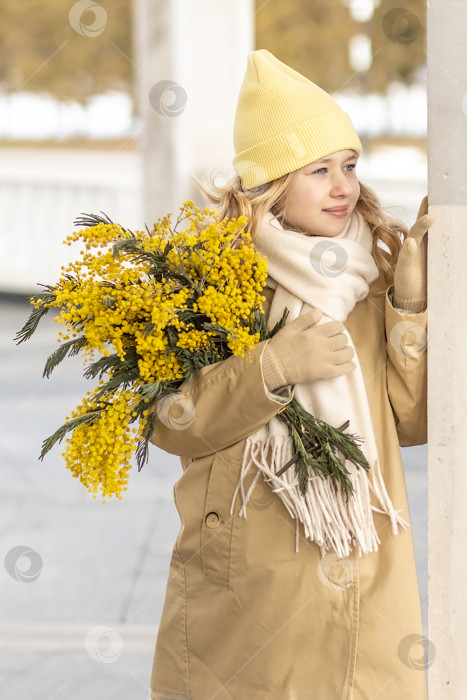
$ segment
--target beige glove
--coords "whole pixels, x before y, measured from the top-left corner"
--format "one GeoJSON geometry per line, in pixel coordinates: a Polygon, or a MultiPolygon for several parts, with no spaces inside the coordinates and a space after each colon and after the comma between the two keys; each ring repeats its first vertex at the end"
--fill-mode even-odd
{"type": "Polygon", "coordinates": [[[394,276],[394,286],[393,301],[395,307],[405,309],[417,313],[424,311],[427,305],[427,238],[426,233],[434,221],[433,217],[428,214],[428,200],[426,196],[421,203],[416,222],[410,230],[399,253],[394,276]]]}
{"type": "Polygon", "coordinates": [[[320,309],[312,309],[285,326],[269,340],[264,350],[262,363],[264,379],[269,391],[273,391],[281,386],[319,379],[335,377],[353,371],[356,365],[351,360],[354,354],[353,348],[348,344],[347,337],[344,333],[344,324],[338,320],[315,325],[323,315],[320,309]]]}

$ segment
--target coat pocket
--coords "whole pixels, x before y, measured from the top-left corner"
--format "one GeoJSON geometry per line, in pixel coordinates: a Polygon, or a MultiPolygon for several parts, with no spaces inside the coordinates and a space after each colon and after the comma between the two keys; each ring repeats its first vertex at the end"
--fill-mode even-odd
{"type": "Polygon", "coordinates": [[[239,476],[241,459],[233,458],[225,450],[215,454],[213,460],[210,473],[201,528],[201,564],[204,579],[229,588],[231,561],[231,546],[235,515],[230,513],[232,499],[239,476]]]}

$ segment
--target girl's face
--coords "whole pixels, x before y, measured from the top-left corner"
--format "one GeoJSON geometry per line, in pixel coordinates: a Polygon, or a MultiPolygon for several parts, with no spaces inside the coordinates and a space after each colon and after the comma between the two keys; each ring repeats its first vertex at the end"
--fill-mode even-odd
{"type": "Polygon", "coordinates": [[[358,157],[353,150],[348,149],[333,153],[294,172],[285,202],[285,220],[308,235],[335,236],[341,234],[355,208],[360,192],[360,188],[355,171],[358,157]]]}

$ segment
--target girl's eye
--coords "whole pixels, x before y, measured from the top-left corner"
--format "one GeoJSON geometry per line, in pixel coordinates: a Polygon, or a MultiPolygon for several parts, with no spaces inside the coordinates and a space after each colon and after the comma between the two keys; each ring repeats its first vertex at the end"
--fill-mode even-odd
{"type": "MultiPolygon", "coordinates": [[[[344,170],[348,172],[351,172],[355,170],[357,163],[352,163],[354,164],[348,164],[344,166],[344,170]]],[[[312,172],[311,174],[326,174],[327,172],[327,168],[325,167],[321,167],[312,172]]]]}

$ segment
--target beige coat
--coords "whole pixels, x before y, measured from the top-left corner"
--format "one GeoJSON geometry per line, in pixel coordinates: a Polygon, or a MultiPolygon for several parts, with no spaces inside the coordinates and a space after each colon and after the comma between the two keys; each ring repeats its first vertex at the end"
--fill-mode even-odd
{"type": "MultiPolygon", "coordinates": [[[[411,659],[421,657],[421,647],[412,643],[423,634],[411,528],[393,536],[388,516],[375,512],[375,522],[381,542],[378,552],[341,560],[329,568],[330,559],[321,560],[319,548],[301,535],[298,554],[295,550],[295,524],[280,499],[261,478],[253,490],[246,517],[239,517],[240,500],[230,516],[231,501],[238,479],[245,438],[269,421],[293,395],[293,388],[285,388],[285,397],[267,392],[260,363],[266,340],[251,350],[251,362],[237,356],[204,368],[192,383],[181,388],[186,401],[179,403],[180,419],[173,429],[159,421],[152,441],[164,450],[180,456],[184,472],[174,486],[174,498],[182,524],[174,546],[161,622],[158,632],[151,681],[151,700],[422,700],[426,698],[424,670],[411,667],[411,659]]],[[[405,481],[399,447],[426,443],[426,351],[424,347],[427,312],[406,315],[392,306],[392,291],[381,277],[372,284],[367,298],[357,303],[345,324],[353,340],[363,372],[385,483],[393,504],[410,523],[405,481]]],[[[269,311],[270,295],[264,310],[269,311]]]]}

